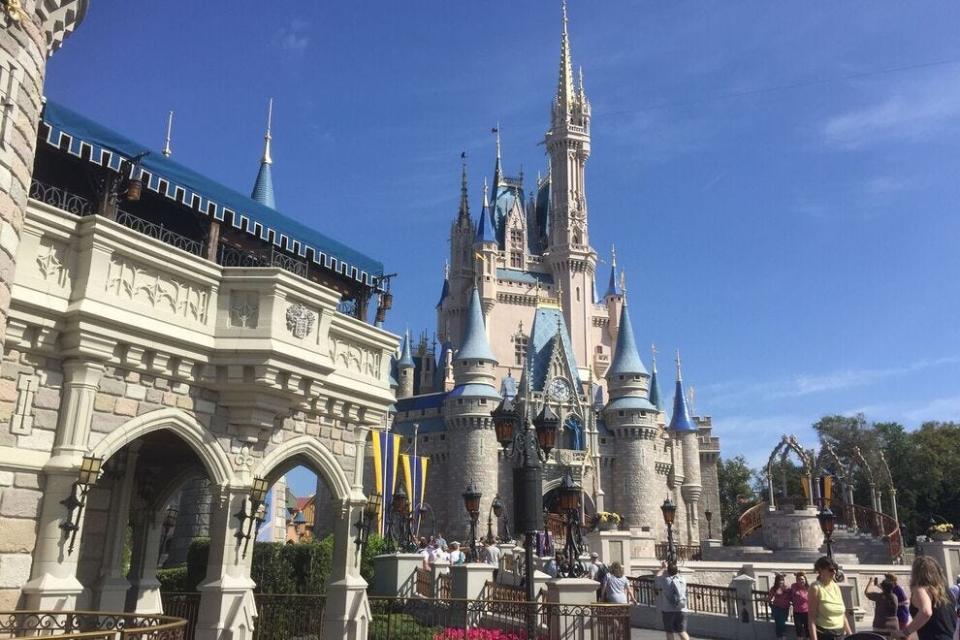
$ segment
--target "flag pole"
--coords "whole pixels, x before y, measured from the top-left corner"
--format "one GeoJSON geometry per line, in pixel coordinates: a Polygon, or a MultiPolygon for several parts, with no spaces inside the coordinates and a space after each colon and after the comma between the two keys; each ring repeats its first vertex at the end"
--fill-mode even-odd
{"type": "MultiPolygon", "coordinates": [[[[415,494],[411,498],[410,503],[413,510],[419,510],[419,496],[417,484],[417,480],[419,475],[417,451],[419,423],[414,423],[413,450],[413,457],[410,461],[411,473],[411,492],[415,494]]],[[[420,520],[417,515],[416,524],[416,537],[419,538],[420,520]]]]}

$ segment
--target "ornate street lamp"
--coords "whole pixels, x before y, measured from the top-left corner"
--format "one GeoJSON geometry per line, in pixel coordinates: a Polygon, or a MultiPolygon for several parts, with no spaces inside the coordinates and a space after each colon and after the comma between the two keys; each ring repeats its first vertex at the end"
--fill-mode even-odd
{"type": "Polygon", "coordinates": [[[248,548],[250,538],[254,536],[254,527],[256,522],[262,523],[264,515],[261,509],[265,501],[269,486],[267,479],[260,477],[254,477],[250,492],[241,509],[234,517],[239,521],[236,535],[238,548],[243,543],[242,557],[245,558],[248,548]],[[248,512],[248,502],[250,503],[248,512]]]}
{"type": "Polygon", "coordinates": [[[836,518],[835,514],[828,508],[822,508],[817,517],[822,531],[824,535],[827,548],[827,555],[832,558],[832,537],[834,530],[836,518]]]}
{"type": "Polygon", "coordinates": [[[75,547],[75,539],[83,509],[85,505],[86,496],[91,486],[96,483],[103,465],[103,458],[87,455],[82,458],[78,478],[71,486],[70,492],[64,500],[60,501],[67,509],[67,517],[59,526],[65,536],[69,536],[68,555],[72,554],[75,547]]]}
{"type": "Polygon", "coordinates": [[[583,549],[580,524],[581,487],[576,486],[569,471],[565,474],[558,491],[558,505],[565,518],[566,538],[564,553],[566,560],[559,569],[561,577],[574,578],[583,576],[587,571],[580,559],[583,549]]]}
{"type": "MultiPolygon", "coordinates": [[[[437,533],[436,520],[436,514],[432,507],[427,502],[421,502],[417,508],[417,513],[419,517],[419,521],[421,525],[424,517],[428,514],[430,515],[430,532],[428,538],[433,537],[437,533]]],[[[420,537],[420,531],[419,526],[415,536],[420,537]]]]}
{"type": "Polygon", "coordinates": [[[470,521],[470,538],[471,562],[479,562],[479,557],[476,542],[476,532],[480,511],[480,503],[482,495],[477,489],[474,482],[472,480],[462,495],[464,502],[464,506],[468,514],[470,521]]]}
{"type": "Polygon", "coordinates": [[[677,555],[673,537],[673,528],[677,507],[669,497],[661,504],[661,510],[664,521],[667,527],[668,537],[667,560],[668,564],[677,564],[677,555]]]}
{"type": "MultiPolygon", "coordinates": [[[[509,541],[511,538],[509,526],[509,520],[505,512],[505,507],[498,493],[491,505],[490,511],[497,522],[503,520],[503,535],[499,539],[505,542],[509,541]]],[[[488,512],[488,539],[492,542],[498,538],[493,535],[490,515],[488,512]]]]}
{"type": "Polygon", "coordinates": [[[409,500],[402,482],[398,484],[392,496],[391,509],[392,513],[388,529],[388,540],[393,548],[398,551],[414,551],[416,547],[412,531],[412,516],[410,512],[409,500]]]}
{"type": "Polygon", "coordinates": [[[713,539],[712,532],[712,520],[713,512],[710,510],[705,510],[704,515],[707,522],[708,528],[708,539],[713,539]]]}
{"type": "Polygon", "coordinates": [[[380,505],[381,497],[379,493],[371,493],[368,497],[362,512],[354,526],[357,528],[357,536],[354,541],[358,550],[366,543],[373,523],[376,517],[380,505]]]}
{"type": "Polygon", "coordinates": [[[555,446],[560,421],[559,417],[549,404],[545,404],[534,421],[534,425],[539,446],[545,453],[548,457],[550,452],[555,446]]]}

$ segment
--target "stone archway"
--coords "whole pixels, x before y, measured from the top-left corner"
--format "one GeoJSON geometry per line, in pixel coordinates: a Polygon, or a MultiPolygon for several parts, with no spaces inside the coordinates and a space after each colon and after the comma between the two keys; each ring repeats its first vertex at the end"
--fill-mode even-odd
{"type": "Polygon", "coordinates": [[[366,594],[367,583],[360,575],[360,553],[353,540],[352,525],[366,501],[358,482],[352,483],[332,452],[317,438],[305,435],[293,438],[271,450],[254,470],[254,476],[265,478],[270,484],[288,470],[299,465],[307,466],[325,480],[337,506],[334,527],[334,550],[329,578],[327,583],[322,638],[332,639],[365,637],[372,617],[366,594]]]}
{"type": "MultiPolygon", "coordinates": [[[[812,481],[814,470],[814,461],[811,453],[802,448],[795,436],[791,435],[784,435],[772,451],[767,463],[768,497],[769,504],[771,509],[776,507],[773,472],[773,466],[777,456],[781,456],[781,462],[785,463],[787,458],[793,453],[801,462],[802,474],[801,482],[808,500],[813,500],[813,488],[812,481]]],[[[788,492],[784,486],[784,496],[788,492]]]]}

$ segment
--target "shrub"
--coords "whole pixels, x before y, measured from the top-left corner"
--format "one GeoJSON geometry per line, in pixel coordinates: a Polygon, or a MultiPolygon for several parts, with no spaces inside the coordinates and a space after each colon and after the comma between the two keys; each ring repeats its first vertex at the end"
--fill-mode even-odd
{"type": "Polygon", "coordinates": [[[187,580],[188,570],[185,565],[175,567],[157,570],[156,576],[160,584],[160,590],[164,592],[188,592],[196,590],[190,587],[187,580]]]}

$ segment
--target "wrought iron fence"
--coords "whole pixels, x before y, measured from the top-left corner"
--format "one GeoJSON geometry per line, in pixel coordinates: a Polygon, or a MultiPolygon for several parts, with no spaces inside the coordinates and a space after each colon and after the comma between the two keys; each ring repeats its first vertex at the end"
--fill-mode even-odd
{"type": "Polygon", "coordinates": [[[635,602],[640,605],[647,606],[656,606],[658,593],[655,584],[654,578],[645,576],[641,577],[628,577],[632,589],[635,602]]]}
{"type": "MultiPolygon", "coordinates": [[[[701,560],[701,545],[690,545],[674,544],[677,556],[677,561],[681,563],[692,560],[701,560]]],[[[669,543],[664,542],[655,544],[655,555],[658,560],[665,561],[668,557],[669,543]]]]}
{"type": "Polygon", "coordinates": [[[44,637],[95,640],[185,640],[186,620],[171,616],[83,611],[0,611],[0,638],[44,637]]]}
{"type": "Polygon", "coordinates": [[[417,567],[415,571],[414,592],[420,596],[430,598],[434,596],[433,592],[434,584],[433,576],[431,570],[421,567],[417,567]]]}
{"type": "MultiPolygon", "coordinates": [[[[491,581],[487,581],[484,586],[479,597],[486,600],[516,602],[526,602],[526,587],[501,584],[491,581]]],[[[546,592],[541,588],[536,597],[536,602],[545,602],[546,592]]]]}
{"type": "MultiPolygon", "coordinates": [[[[690,611],[707,614],[721,615],[735,618],[738,614],[738,603],[735,589],[727,587],[699,584],[687,584],[687,607],[690,611]]],[[[643,606],[656,606],[659,590],[656,585],[655,578],[649,576],[629,577],[634,597],[636,603],[643,606]]]]}
{"type": "Polygon", "coordinates": [[[309,266],[308,262],[283,253],[271,247],[270,251],[253,251],[237,249],[232,247],[221,246],[218,258],[219,264],[226,267],[277,267],[302,277],[307,277],[309,273],[309,266]]]}
{"type": "Polygon", "coordinates": [[[569,605],[539,602],[530,603],[509,601],[405,598],[370,598],[370,604],[373,617],[369,635],[370,640],[465,640],[475,637],[479,638],[482,629],[499,630],[499,640],[528,640],[527,628],[532,627],[536,638],[575,638],[587,636],[599,640],[627,640],[630,636],[629,606],[625,605],[569,605]]]}
{"type": "Polygon", "coordinates": [[[756,620],[768,620],[766,621],[773,620],[770,605],[770,597],[768,592],[754,590],[752,593],[754,615],[756,620]]]}
{"type": "Polygon", "coordinates": [[[742,542],[754,532],[762,527],[764,515],[767,510],[768,503],[764,502],[760,502],[744,511],[738,520],[739,537],[742,542]]]}
{"type": "Polygon", "coordinates": [[[51,185],[33,179],[30,184],[29,197],[40,202],[53,206],[66,212],[81,216],[89,215],[94,213],[94,205],[88,199],[51,185]]]}
{"type": "Polygon", "coordinates": [[[296,638],[319,638],[321,634],[325,600],[325,596],[321,594],[254,594],[258,614],[253,635],[253,640],[290,640],[296,638]]]}
{"type": "Polygon", "coordinates": [[[436,593],[435,595],[437,598],[448,599],[452,596],[452,590],[451,577],[449,573],[445,573],[438,576],[436,582],[436,593]]]}
{"type": "Polygon", "coordinates": [[[199,611],[201,595],[199,592],[161,592],[161,598],[164,614],[175,617],[187,620],[185,637],[190,640],[194,637],[199,611]]]}
{"type": "Polygon", "coordinates": [[[144,235],[154,238],[174,247],[199,256],[203,253],[204,245],[202,241],[192,239],[186,236],[172,231],[161,224],[151,222],[122,210],[117,209],[116,219],[118,223],[144,235]]]}

